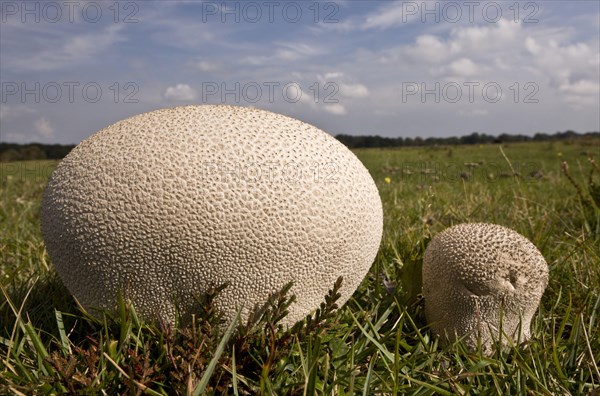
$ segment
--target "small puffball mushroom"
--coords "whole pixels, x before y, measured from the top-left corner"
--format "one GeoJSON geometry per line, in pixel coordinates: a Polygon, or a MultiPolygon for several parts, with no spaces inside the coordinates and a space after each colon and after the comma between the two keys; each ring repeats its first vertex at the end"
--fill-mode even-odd
{"type": "Polygon", "coordinates": [[[433,332],[452,341],[463,337],[467,346],[476,350],[479,340],[485,353],[492,353],[494,342],[509,337],[514,341],[526,341],[530,336],[530,324],[548,282],[548,265],[538,249],[527,239],[513,230],[494,224],[473,223],[457,225],[447,229],[433,238],[425,251],[423,265],[423,291],[426,317],[432,328],[433,332]]]}
{"type": "Polygon", "coordinates": [[[217,297],[215,304],[231,320],[240,308],[244,320],[255,307],[262,307],[271,295],[293,281],[291,292],[296,298],[282,324],[291,325],[317,309],[339,276],[343,277],[339,306],[348,300],[368,271],[378,250],[382,233],[383,215],[378,191],[368,171],[354,154],[329,134],[293,118],[254,108],[219,105],[200,105],[162,109],[134,116],[109,126],[79,144],[58,166],[49,181],[42,201],[41,224],[47,250],[61,279],[82,305],[93,313],[95,308],[114,309],[119,292],[133,303],[140,317],[149,320],[160,319],[173,323],[177,308],[184,322],[199,311],[199,297],[214,287],[229,284],[217,297]]]}

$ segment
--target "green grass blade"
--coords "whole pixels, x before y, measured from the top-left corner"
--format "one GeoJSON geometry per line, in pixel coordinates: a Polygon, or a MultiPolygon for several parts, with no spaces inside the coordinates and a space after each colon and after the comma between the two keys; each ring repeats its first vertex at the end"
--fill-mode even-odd
{"type": "Polygon", "coordinates": [[[370,391],[370,386],[373,374],[373,369],[375,365],[375,363],[379,355],[379,351],[376,351],[374,355],[373,355],[369,364],[367,374],[363,388],[363,396],[367,396],[370,394],[369,389],[370,391]]]}
{"type": "Polygon", "coordinates": [[[48,353],[32,324],[29,322],[24,324],[24,328],[31,343],[35,351],[39,369],[41,369],[46,376],[48,376],[50,372],[53,372],[53,369],[51,365],[44,360],[48,357],[48,353]]]}
{"type": "Polygon", "coordinates": [[[232,351],[232,365],[232,383],[234,396],[239,396],[238,384],[237,371],[236,365],[235,350],[235,346],[233,346],[232,351]]]}
{"type": "Polygon", "coordinates": [[[390,352],[387,348],[372,336],[358,321],[355,315],[351,311],[350,314],[354,321],[366,338],[374,344],[391,364],[394,362],[394,354],[390,352]]]}
{"type": "Polygon", "coordinates": [[[321,351],[321,339],[317,335],[316,339],[309,339],[308,346],[307,358],[308,362],[308,373],[307,384],[305,389],[304,394],[309,395],[314,395],[317,393],[317,389],[316,385],[317,381],[318,367],[319,356],[321,351]]]}
{"type": "Polygon", "coordinates": [[[234,319],[230,323],[217,348],[213,357],[209,363],[207,367],[198,384],[191,395],[198,396],[204,393],[210,379],[213,374],[219,360],[224,350],[226,345],[233,333],[239,321],[241,314],[241,308],[237,313],[234,319]]]}
{"type": "Polygon", "coordinates": [[[55,313],[56,321],[59,333],[62,350],[64,354],[71,354],[72,352],[68,338],[65,331],[63,319],[62,314],[59,310],[55,309],[55,313]]]}

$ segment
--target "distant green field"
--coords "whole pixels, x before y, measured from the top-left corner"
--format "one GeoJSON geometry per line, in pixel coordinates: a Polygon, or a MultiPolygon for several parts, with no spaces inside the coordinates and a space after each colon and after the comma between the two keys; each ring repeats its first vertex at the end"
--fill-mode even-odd
{"type": "MultiPolygon", "coordinates": [[[[209,324],[216,320],[211,316],[193,332],[168,330],[138,323],[134,311],[124,303],[118,320],[84,318],[54,272],[39,229],[39,205],[45,184],[57,161],[0,163],[0,394],[95,393],[102,389],[108,394],[183,394],[196,392],[211,394],[310,394],[343,395],[356,394],[448,394],[600,394],[600,380],[600,213],[590,194],[590,156],[600,165],[600,139],[589,139],[570,142],[472,146],[358,150],[354,151],[371,173],[379,189],[384,207],[384,234],[380,251],[365,281],[344,308],[330,314],[319,325],[309,324],[294,334],[272,331],[268,317],[257,327],[233,336],[224,346],[224,353],[211,364],[222,338],[209,324]],[[449,226],[464,222],[490,222],[508,226],[531,240],[541,251],[550,267],[550,281],[532,328],[533,340],[527,345],[487,356],[467,351],[460,343],[444,347],[428,332],[420,297],[420,268],[424,249],[431,237],[449,226]],[[561,161],[567,161],[571,178],[579,185],[579,192],[561,170],[561,161]]],[[[600,171],[591,176],[594,185],[600,184],[600,171]]]]}

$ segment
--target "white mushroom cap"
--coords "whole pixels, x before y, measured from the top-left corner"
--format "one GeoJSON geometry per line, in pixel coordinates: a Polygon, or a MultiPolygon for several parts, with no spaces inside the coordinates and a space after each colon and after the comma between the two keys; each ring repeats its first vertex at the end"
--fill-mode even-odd
{"type": "Polygon", "coordinates": [[[367,273],[377,253],[382,233],[382,206],[376,186],[368,171],[353,153],[331,136],[315,127],[292,118],[255,108],[205,105],[169,108],[138,115],[108,126],[80,144],[61,162],[49,180],[42,203],[41,222],[45,243],[54,265],[66,286],[86,308],[113,308],[119,291],[133,302],[141,318],[173,321],[177,305],[183,319],[198,311],[196,299],[212,287],[230,283],[217,298],[216,305],[231,319],[241,306],[245,315],[292,280],[296,300],[283,324],[291,325],[317,308],[338,277],[343,276],[340,305],[349,298],[367,273]]]}
{"type": "Polygon", "coordinates": [[[474,350],[480,338],[484,351],[491,352],[493,343],[500,339],[499,328],[502,323],[502,339],[525,340],[530,337],[530,324],[548,282],[548,266],[538,249],[527,239],[513,230],[494,224],[473,223],[457,225],[447,229],[433,238],[425,251],[423,265],[423,291],[426,317],[434,332],[451,340],[465,336],[465,343],[474,350]]]}

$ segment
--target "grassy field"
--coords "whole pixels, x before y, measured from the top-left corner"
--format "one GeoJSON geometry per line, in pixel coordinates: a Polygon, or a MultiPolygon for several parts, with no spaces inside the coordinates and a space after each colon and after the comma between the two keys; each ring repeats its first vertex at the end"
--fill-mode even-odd
{"type": "Polygon", "coordinates": [[[600,395],[600,210],[591,195],[598,197],[599,171],[592,176],[594,187],[590,187],[590,156],[600,163],[600,140],[574,142],[420,148],[389,150],[372,149],[355,151],[378,184],[384,208],[384,233],[381,249],[366,279],[345,307],[334,312],[335,291],[314,320],[287,332],[277,329],[276,320],[289,301],[281,293],[273,296],[272,307],[258,325],[241,327],[234,334],[217,332],[218,316],[210,304],[211,296],[206,296],[206,308],[195,328],[177,329],[140,324],[133,308],[123,301],[118,315],[99,320],[83,316],[53,270],[39,230],[39,205],[44,186],[56,162],[0,163],[0,289],[0,394],[38,394],[61,393],[88,394],[216,394],[431,395],[469,394],[600,395]],[[541,251],[550,267],[550,281],[532,325],[533,339],[526,345],[494,353],[493,357],[466,350],[460,343],[445,346],[431,335],[424,318],[420,287],[420,271],[423,253],[431,237],[447,227],[462,222],[490,222],[508,226],[531,240],[541,251]],[[579,191],[561,169],[562,160],[568,162],[568,174],[579,187],[579,191]]]}

